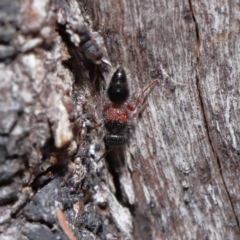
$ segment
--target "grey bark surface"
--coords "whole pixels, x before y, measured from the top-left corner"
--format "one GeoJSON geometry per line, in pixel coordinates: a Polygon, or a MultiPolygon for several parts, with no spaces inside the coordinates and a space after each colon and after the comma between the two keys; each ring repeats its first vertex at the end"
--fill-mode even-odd
{"type": "Polygon", "coordinates": [[[60,208],[75,238],[77,239],[239,239],[240,204],[239,171],[240,138],[239,123],[240,114],[239,51],[239,4],[234,1],[144,1],[117,1],[103,0],[87,1],[67,0],[39,1],[35,0],[11,1],[4,0],[0,5],[0,92],[0,165],[0,239],[69,239],[61,228],[61,221],[56,216],[56,210],[60,208]],[[132,119],[128,143],[125,148],[115,149],[104,159],[97,161],[105,152],[103,137],[105,133],[101,100],[105,88],[119,65],[126,70],[131,92],[132,103],[144,87],[157,78],[159,83],[146,93],[148,106],[136,119],[132,119]],[[125,163],[117,167],[120,154],[125,163]]]}

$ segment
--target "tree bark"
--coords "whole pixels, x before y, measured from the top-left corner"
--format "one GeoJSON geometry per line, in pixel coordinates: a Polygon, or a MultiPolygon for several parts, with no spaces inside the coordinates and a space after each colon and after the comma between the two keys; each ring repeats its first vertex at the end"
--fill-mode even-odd
{"type": "Polygon", "coordinates": [[[239,50],[239,3],[232,1],[144,1],[121,1],[97,0],[93,1],[61,0],[44,1],[30,0],[8,2],[1,2],[0,67],[1,89],[0,132],[0,236],[4,239],[70,239],[63,225],[63,219],[57,214],[60,208],[72,234],[79,239],[239,239],[240,204],[239,171],[239,105],[240,99],[238,74],[239,50]],[[106,132],[103,125],[102,101],[108,101],[103,91],[108,85],[113,74],[119,65],[126,69],[132,102],[148,84],[158,78],[158,84],[150,89],[142,100],[148,104],[136,119],[132,119],[126,147],[114,149],[108,153],[104,159],[99,160],[106,150],[102,138],[106,132]]]}

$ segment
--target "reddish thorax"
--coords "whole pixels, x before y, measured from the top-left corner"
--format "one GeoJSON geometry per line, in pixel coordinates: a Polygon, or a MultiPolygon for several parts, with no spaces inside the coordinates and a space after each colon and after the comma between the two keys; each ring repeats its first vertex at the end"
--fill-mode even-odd
{"type": "Polygon", "coordinates": [[[114,121],[118,121],[122,123],[128,121],[129,117],[129,115],[127,111],[124,107],[124,105],[120,105],[112,104],[111,108],[110,106],[109,108],[106,115],[106,120],[109,121],[107,120],[114,121]]]}

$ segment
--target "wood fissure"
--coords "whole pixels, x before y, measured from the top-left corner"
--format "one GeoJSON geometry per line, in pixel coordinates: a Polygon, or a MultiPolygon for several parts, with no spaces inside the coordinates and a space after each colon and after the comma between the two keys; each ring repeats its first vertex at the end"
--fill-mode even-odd
{"type": "Polygon", "coordinates": [[[197,71],[196,76],[195,76],[198,94],[198,98],[200,103],[202,116],[203,116],[203,120],[205,124],[205,128],[208,141],[209,145],[211,148],[213,155],[215,158],[217,162],[218,170],[220,173],[221,178],[230,203],[237,223],[238,228],[240,228],[240,225],[239,220],[236,213],[233,202],[228,189],[227,185],[223,176],[223,171],[222,173],[223,166],[222,166],[218,156],[217,152],[214,148],[210,135],[209,126],[206,115],[204,104],[202,97],[201,87],[199,83],[200,81],[198,74],[201,67],[200,56],[201,58],[201,48],[200,33],[197,20],[195,15],[194,12],[192,4],[192,0],[187,0],[189,1],[189,5],[195,27],[196,37],[196,53],[197,71]]]}

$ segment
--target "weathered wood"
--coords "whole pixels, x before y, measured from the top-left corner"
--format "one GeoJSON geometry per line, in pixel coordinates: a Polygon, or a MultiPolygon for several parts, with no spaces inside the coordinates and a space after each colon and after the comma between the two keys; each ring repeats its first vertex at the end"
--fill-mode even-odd
{"type": "Polygon", "coordinates": [[[62,209],[71,230],[77,239],[111,239],[115,237],[127,239],[239,239],[239,162],[239,84],[238,75],[239,15],[237,3],[224,1],[132,1],[108,0],[82,1],[68,0],[40,1],[34,0],[9,3],[3,0],[0,18],[2,29],[0,36],[0,88],[1,92],[0,129],[0,216],[0,236],[10,239],[35,239],[39,236],[43,239],[67,239],[59,227],[55,232],[48,227],[58,224],[54,214],[57,209],[62,209]],[[133,98],[154,79],[159,79],[159,84],[146,93],[149,106],[133,122],[127,149],[114,150],[106,156],[106,161],[97,161],[104,152],[102,116],[99,96],[105,80],[107,85],[114,71],[120,65],[126,69],[133,98]],[[97,51],[92,50],[82,42],[87,30],[89,35],[88,43],[97,51]],[[70,169],[75,168],[74,176],[68,181],[70,169]],[[101,38],[96,32],[101,33],[105,46],[101,46],[101,38]],[[61,168],[52,166],[56,159],[61,168]],[[126,164],[118,165],[120,157],[126,164]],[[25,176],[32,175],[26,183],[25,176]],[[105,65],[108,60],[113,68],[105,65]]]}
{"type": "Polygon", "coordinates": [[[238,49],[239,43],[239,26],[238,22],[240,15],[238,9],[240,8],[236,1],[231,2],[221,1],[213,5],[206,2],[200,4],[194,3],[193,8],[198,26],[200,48],[198,75],[199,81],[199,88],[207,123],[207,127],[210,139],[210,143],[222,169],[222,176],[224,183],[225,191],[227,192],[231,206],[235,216],[238,227],[240,219],[239,202],[240,192],[238,179],[239,177],[239,99],[239,53],[238,49]]]}
{"type": "Polygon", "coordinates": [[[239,16],[237,3],[223,1],[219,2],[175,1],[152,1],[93,1],[86,4],[88,12],[93,20],[93,24],[103,35],[107,46],[111,62],[114,66],[123,65],[129,72],[129,77],[133,92],[138,91],[154,78],[160,78],[160,85],[153,90],[148,97],[149,107],[135,126],[135,130],[131,138],[130,149],[134,157],[130,160],[132,165],[131,174],[134,187],[135,199],[133,215],[134,230],[133,239],[237,239],[239,235],[239,201],[238,166],[239,126],[238,122],[239,95],[238,64],[239,60],[238,47],[238,41],[239,27],[237,23],[239,16]],[[164,78],[161,65],[172,80],[164,78]],[[170,90],[176,81],[175,90],[170,90]]]}

